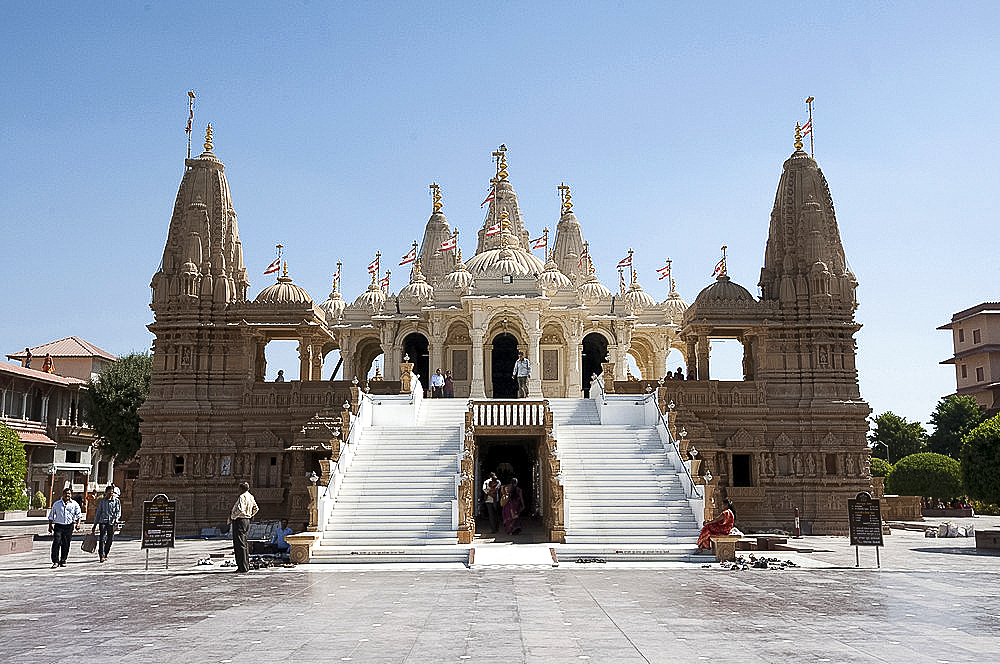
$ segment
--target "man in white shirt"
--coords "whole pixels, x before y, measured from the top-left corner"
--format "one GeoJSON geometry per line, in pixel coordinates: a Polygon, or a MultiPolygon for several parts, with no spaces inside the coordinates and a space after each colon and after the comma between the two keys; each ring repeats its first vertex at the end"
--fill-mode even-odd
{"type": "Polygon", "coordinates": [[[53,541],[51,552],[52,568],[65,567],[74,530],[79,529],[82,516],[82,511],[79,504],[72,497],[72,491],[69,487],[63,490],[62,499],[55,502],[50,510],[48,518],[48,531],[53,534],[53,541]]]}
{"type": "Polygon", "coordinates": [[[241,493],[232,509],[229,521],[232,525],[232,532],[234,555],[237,565],[237,572],[244,573],[249,572],[249,548],[247,537],[251,518],[258,512],[258,507],[246,481],[239,485],[241,493]]]}
{"type": "Polygon", "coordinates": [[[444,377],[441,373],[441,369],[437,369],[435,373],[431,377],[430,383],[432,398],[443,398],[443,390],[445,383],[444,377]]]}
{"type": "Polygon", "coordinates": [[[528,394],[528,388],[527,384],[531,374],[531,368],[530,363],[524,355],[523,351],[518,352],[518,359],[515,363],[513,372],[513,376],[517,382],[517,398],[527,398],[528,394]]]}

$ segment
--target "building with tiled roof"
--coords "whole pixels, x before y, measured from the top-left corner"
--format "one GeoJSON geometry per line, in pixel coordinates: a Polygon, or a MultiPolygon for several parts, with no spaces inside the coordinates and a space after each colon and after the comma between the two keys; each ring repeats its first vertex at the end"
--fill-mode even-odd
{"type": "MultiPolygon", "coordinates": [[[[98,374],[108,364],[117,359],[114,355],[76,336],[72,336],[28,349],[32,357],[31,368],[42,370],[44,358],[47,354],[52,358],[54,366],[52,373],[78,378],[85,381],[98,374]]],[[[20,363],[23,367],[26,357],[24,350],[6,355],[9,360],[20,363]]]]}

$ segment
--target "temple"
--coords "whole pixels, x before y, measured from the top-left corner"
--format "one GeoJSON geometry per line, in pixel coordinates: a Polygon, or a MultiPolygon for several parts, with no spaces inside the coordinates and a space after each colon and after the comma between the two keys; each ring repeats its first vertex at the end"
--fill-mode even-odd
{"type": "MultiPolygon", "coordinates": [[[[526,229],[510,177],[505,146],[495,152],[488,211],[475,240],[475,252],[463,261],[461,239],[446,220],[441,187],[431,184],[433,206],[420,241],[405,261],[411,268],[408,283],[396,293],[388,292],[379,257],[370,265],[371,283],[352,302],[342,298],[339,263],[329,299],[319,304],[290,278],[286,263],[275,281],[252,298],[234,209],[222,162],[214,155],[210,127],[202,154],[186,160],[160,268],[152,278],[154,374],[143,417],[138,473],[127,493],[135,509],[157,492],[178,499],[178,526],[188,532],[225,522],[238,481],[249,480],[265,517],[284,518],[312,529],[366,529],[357,516],[372,506],[351,493],[351,475],[391,467],[391,459],[364,458],[365,446],[392,438],[391,429],[440,431],[446,446],[426,452],[458,463],[436,465],[439,497],[455,507],[437,521],[441,543],[472,540],[480,513],[479,481],[505,462],[523,479],[534,515],[544,523],[542,539],[628,541],[629,533],[601,534],[601,515],[590,499],[604,489],[586,478],[589,454],[649,455],[651,451],[613,451],[615,439],[651,426],[649,442],[663,457],[659,476],[676,475],[687,514],[679,531],[668,517],[649,537],[686,536],[705,514],[713,516],[722,497],[734,500],[742,529],[790,528],[797,509],[807,533],[847,532],[846,500],[870,486],[866,437],[869,407],[860,397],[855,355],[857,281],[847,265],[830,192],[816,161],[802,150],[800,136],[780,175],[760,277],[760,298],[730,279],[722,262],[717,276],[688,306],[670,278],[667,298],[657,303],[628,263],[614,290],[599,279],[569,187],[562,184],[556,231],[526,229]],[[298,342],[298,380],[265,382],[268,343],[280,340],[298,342]],[[743,347],[742,381],[712,379],[711,340],[736,339],[743,347]],[[437,368],[451,370],[455,398],[446,406],[421,397],[437,368]],[[520,350],[532,363],[528,400],[514,400],[517,386],[510,370],[520,350]],[[686,380],[664,380],[671,351],[683,358],[686,380]],[[642,406],[645,415],[634,418],[624,404],[642,406]],[[642,380],[629,374],[630,359],[642,380]]],[[[383,542],[373,533],[361,545],[383,542]]],[[[621,473],[625,482],[643,469],[621,473]]]]}

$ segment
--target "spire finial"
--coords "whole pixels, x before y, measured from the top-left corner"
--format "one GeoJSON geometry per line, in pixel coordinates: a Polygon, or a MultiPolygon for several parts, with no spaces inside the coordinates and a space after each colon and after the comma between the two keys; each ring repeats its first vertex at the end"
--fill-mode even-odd
{"type": "Polygon", "coordinates": [[[288,276],[287,260],[283,262],[283,272],[282,276],[283,278],[287,278],[288,276]]]}
{"type": "Polygon", "coordinates": [[[794,148],[797,150],[801,150],[803,146],[802,139],[802,131],[800,123],[796,122],[795,129],[795,137],[794,148]]]}
{"type": "Polygon", "coordinates": [[[441,211],[442,205],[441,201],[440,188],[436,182],[429,185],[429,187],[432,193],[433,201],[433,214],[439,214],[441,211]]]}
{"type": "Polygon", "coordinates": [[[337,261],[337,270],[334,276],[333,281],[333,288],[334,292],[339,294],[340,290],[341,273],[342,263],[341,261],[337,261]]]}
{"type": "Polygon", "coordinates": [[[505,154],[507,149],[505,145],[501,144],[498,149],[498,150],[491,154],[497,161],[497,180],[507,180],[508,176],[506,158],[505,154]]]}
{"type": "Polygon", "coordinates": [[[570,187],[564,183],[563,183],[557,187],[560,191],[562,206],[561,214],[565,215],[566,214],[572,213],[573,204],[571,198],[570,187]]]}
{"type": "Polygon", "coordinates": [[[213,132],[212,125],[209,123],[207,126],[204,146],[205,152],[211,153],[213,149],[213,132]]]}
{"type": "Polygon", "coordinates": [[[457,262],[462,262],[462,260],[461,247],[457,248],[457,262]]]}

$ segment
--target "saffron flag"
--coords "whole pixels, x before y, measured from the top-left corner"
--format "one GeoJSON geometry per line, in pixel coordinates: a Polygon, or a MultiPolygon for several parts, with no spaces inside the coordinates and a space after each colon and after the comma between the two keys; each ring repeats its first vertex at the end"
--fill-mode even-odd
{"type": "Polygon", "coordinates": [[[811,132],[811,118],[801,128],[801,133],[803,137],[807,135],[811,132]]]}
{"type": "Polygon", "coordinates": [[[481,208],[488,203],[494,201],[495,197],[495,188],[491,187],[490,191],[485,200],[481,204],[481,208]]]}
{"type": "Polygon", "coordinates": [[[450,251],[456,248],[457,244],[457,235],[454,235],[443,242],[442,242],[439,251],[450,251]]]}
{"type": "Polygon", "coordinates": [[[713,272],[713,277],[718,277],[725,273],[726,267],[726,259],[723,257],[717,264],[713,272]]]}
{"type": "Polygon", "coordinates": [[[536,239],[531,240],[531,249],[541,249],[547,247],[547,237],[544,235],[536,239]]]}
{"type": "Polygon", "coordinates": [[[379,271],[379,258],[377,255],[376,258],[369,264],[368,269],[369,273],[374,274],[379,271]]]}
{"type": "Polygon", "coordinates": [[[618,268],[631,267],[632,265],[632,258],[631,254],[620,261],[617,266],[618,268]]]}
{"type": "Polygon", "coordinates": [[[280,257],[274,260],[264,271],[265,275],[274,273],[278,271],[280,267],[281,260],[280,257]]]}
{"type": "Polygon", "coordinates": [[[486,236],[492,236],[500,233],[501,227],[499,222],[489,227],[486,231],[486,236]]]}
{"type": "Polygon", "coordinates": [[[670,268],[670,264],[661,268],[657,269],[657,272],[659,276],[658,279],[661,280],[670,276],[671,269],[670,268]]]}
{"type": "Polygon", "coordinates": [[[404,265],[409,264],[414,262],[416,258],[416,253],[417,249],[415,247],[403,257],[399,265],[404,265]]]}

